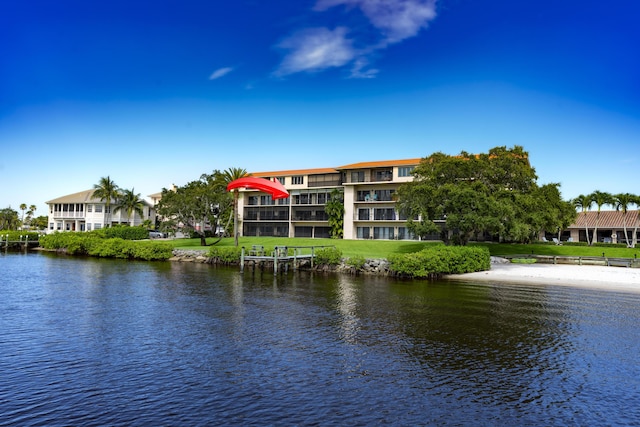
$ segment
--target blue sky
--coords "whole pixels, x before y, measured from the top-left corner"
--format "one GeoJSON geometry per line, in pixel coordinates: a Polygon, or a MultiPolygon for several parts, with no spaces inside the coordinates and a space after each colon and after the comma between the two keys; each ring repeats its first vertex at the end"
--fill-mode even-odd
{"type": "Polygon", "coordinates": [[[485,152],[493,146],[524,145],[541,183],[560,182],[565,199],[595,190],[640,193],[640,7],[636,0],[541,0],[537,2],[456,0],[332,0],[134,1],[25,0],[0,4],[0,207],[35,204],[44,215],[47,200],[90,188],[107,174],[119,185],[147,196],[173,184],[180,186],[216,169],[239,167],[254,171],[337,166],[362,161],[424,157],[434,153],[485,152]]]}

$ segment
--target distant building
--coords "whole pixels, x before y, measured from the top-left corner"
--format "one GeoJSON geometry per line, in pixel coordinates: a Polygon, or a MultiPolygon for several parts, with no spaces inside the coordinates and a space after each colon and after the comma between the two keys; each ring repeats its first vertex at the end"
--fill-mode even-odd
{"type": "MultiPolygon", "coordinates": [[[[117,205],[115,200],[111,200],[108,213],[105,202],[93,197],[94,190],[87,190],[53,199],[47,202],[48,208],[48,233],[59,231],[89,231],[103,228],[109,225],[124,224],[132,224],[125,209],[114,212],[117,205]]],[[[155,210],[152,204],[144,201],[143,217],[134,212],[133,225],[140,225],[147,219],[155,225],[155,210]]]]}
{"type": "Polygon", "coordinates": [[[419,164],[420,158],[356,163],[334,168],[287,170],[251,173],[252,176],[280,181],[290,193],[290,198],[273,201],[268,194],[248,189],[242,190],[238,208],[241,224],[240,231],[243,236],[311,237],[315,238],[330,237],[328,219],[324,207],[332,191],[337,189],[343,193],[345,210],[343,231],[345,239],[397,239],[401,240],[418,239],[406,229],[406,218],[401,215],[396,206],[395,193],[401,184],[412,180],[412,171],[419,164]]]}
{"type": "Polygon", "coordinates": [[[640,225],[639,210],[627,211],[626,216],[620,211],[609,211],[600,211],[599,216],[597,211],[587,211],[586,214],[581,212],[578,215],[574,224],[572,224],[564,234],[564,238],[570,238],[574,241],[581,241],[586,242],[587,230],[589,234],[589,240],[592,242],[597,220],[597,235],[595,241],[601,243],[626,243],[625,238],[624,229],[626,221],[627,235],[630,242],[637,242],[640,237],[640,225]]]}

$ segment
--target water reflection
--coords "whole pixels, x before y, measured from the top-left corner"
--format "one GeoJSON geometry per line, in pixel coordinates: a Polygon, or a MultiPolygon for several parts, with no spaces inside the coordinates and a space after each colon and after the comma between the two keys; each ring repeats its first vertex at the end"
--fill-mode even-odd
{"type": "Polygon", "coordinates": [[[350,424],[439,425],[482,424],[555,425],[632,424],[638,418],[640,371],[636,360],[640,347],[638,296],[567,288],[400,281],[368,277],[334,276],[303,272],[285,274],[218,268],[199,264],[123,262],[33,255],[0,257],[0,268],[8,279],[0,283],[0,401],[6,402],[0,425],[28,419],[34,424],[162,425],[223,424],[350,424]]]}

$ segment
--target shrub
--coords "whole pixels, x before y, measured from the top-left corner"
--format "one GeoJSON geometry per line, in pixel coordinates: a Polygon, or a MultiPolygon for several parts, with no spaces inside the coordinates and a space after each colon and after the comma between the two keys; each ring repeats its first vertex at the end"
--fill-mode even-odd
{"type": "Polygon", "coordinates": [[[361,270],[364,266],[366,262],[365,258],[361,256],[353,256],[351,257],[346,259],[345,264],[358,270],[361,270]]]}
{"type": "Polygon", "coordinates": [[[339,265],[342,261],[342,253],[340,249],[333,247],[327,247],[325,248],[320,248],[315,250],[315,260],[316,264],[333,265],[339,265]]]}
{"type": "Polygon", "coordinates": [[[434,278],[446,274],[459,274],[477,271],[489,270],[490,266],[490,255],[487,247],[445,246],[439,245],[423,249],[422,251],[408,254],[391,254],[388,258],[390,265],[390,270],[399,275],[420,278],[434,278]]]}
{"type": "Polygon", "coordinates": [[[131,227],[127,225],[116,225],[111,227],[110,227],[92,231],[90,233],[102,238],[120,238],[126,240],[139,240],[148,239],[149,235],[148,230],[144,228],[139,226],[131,227]]]}
{"type": "Polygon", "coordinates": [[[570,246],[587,246],[589,245],[585,242],[575,241],[571,242],[563,242],[563,245],[570,246]]]}
{"type": "Polygon", "coordinates": [[[240,261],[242,252],[242,248],[238,247],[220,247],[212,246],[209,250],[209,257],[216,259],[217,261],[225,264],[236,263],[240,261]]]}
{"type": "Polygon", "coordinates": [[[171,244],[164,242],[131,242],[133,245],[133,257],[136,259],[140,259],[149,261],[154,260],[164,260],[169,259],[172,255],[173,248],[171,244]]]}
{"type": "Polygon", "coordinates": [[[97,233],[75,232],[65,232],[42,236],[40,240],[40,246],[46,249],[57,250],[65,250],[67,254],[74,255],[88,255],[92,256],[131,259],[156,260],[164,260],[169,259],[172,255],[172,246],[164,242],[136,242],[119,238],[111,238],[107,239],[98,237],[97,233]]]}
{"type": "Polygon", "coordinates": [[[22,240],[23,242],[27,236],[29,241],[37,241],[41,233],[35,232],[24,231],[16,230],[0,230],[0,237],[2,241],[6,241],[8,236],[8,241],[18,241],[22,240]]]}

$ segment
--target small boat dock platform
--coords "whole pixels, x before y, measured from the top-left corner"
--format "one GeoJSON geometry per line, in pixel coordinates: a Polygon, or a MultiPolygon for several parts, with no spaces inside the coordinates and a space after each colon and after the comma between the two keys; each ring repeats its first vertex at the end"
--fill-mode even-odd
{"type": "Polygon", "coordinates": [[[266,265],[273,266],[274,275],[280,269],[286,271],[291,267],[294,271],[298,269],[302,262],[309,261],[312,269],[314,262],[316,249],[333,246],[276,246],[273,251],[267,253],[264,247],[259,245],[253,245],[250,250],[242,247],[240,267],[242,273],[246,263],[255,269],[256,265],[263,267],[266,265]]]}

